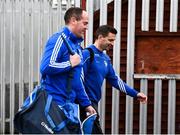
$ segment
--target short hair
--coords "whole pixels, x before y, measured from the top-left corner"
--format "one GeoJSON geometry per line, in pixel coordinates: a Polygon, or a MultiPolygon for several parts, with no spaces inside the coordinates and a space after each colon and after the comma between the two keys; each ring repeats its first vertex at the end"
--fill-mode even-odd
{"type": "Polygon", "coordinates": [[[64,17],[65,24],[68,24],[71,18],[74,17],[77,19],[75,20],[81,20],[82,16],[82,13],[84,9],[77,7],[72,7],[68,9],[65,14],[64,17]]]}
{"type": "Polygon", "coordinates": [[[109,33],[117,34],[117,30],[113,27],[109,25],[103,25],[99,27],[96,31],[95,35],[95,39],[97,39],[99,35],[102,35],[104,37],[108,36],[109,33]]]}

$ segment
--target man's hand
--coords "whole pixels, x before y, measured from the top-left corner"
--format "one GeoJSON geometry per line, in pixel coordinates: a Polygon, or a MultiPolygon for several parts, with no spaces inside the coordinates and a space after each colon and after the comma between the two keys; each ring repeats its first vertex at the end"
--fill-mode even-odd
{"type": "Polygon", "coordinates": [[[91,115],[96,113],[96,110],[91,106],[89,106],[85,108],[85,110],[87,114],[87,116],[91,115]]]}
{"type": "Polygon", "coordinates": [[[80,64],[81,60],[80,56],[76,53],[74,55],[70,55],[70,62],[72,67],[74,67],[80,64]]]}
{"type": "Polygon", "coordinates": [[[147,103],[147,97],[143,92],[142,94],[141,92],[137,94],[137,100],[138,100],[142,103],[144,104],[147,103]]]}

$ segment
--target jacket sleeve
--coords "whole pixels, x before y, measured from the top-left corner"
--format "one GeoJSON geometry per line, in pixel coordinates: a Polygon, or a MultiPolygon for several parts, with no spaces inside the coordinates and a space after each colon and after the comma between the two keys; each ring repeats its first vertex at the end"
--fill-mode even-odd
{"type": "Polygon", "coordinates": [[[71,69],[71,65],[69,59],[69,55],[63,55],[66,53],[67,54],[68,51],[60,35],[59,37],[55,36],[54,36],[49,39],[46,45],[46,46],[41,63],[40,70],[43,76],[43,74],[51,75],[58,74],[60,73],[69,71],[71,69]]]}
{"type": "Polygon", "coordinates": [[[89,99],[84,87],[83,82],[84,77],[83,77],[84,75],[82,66],[78,66],[73,69],[74,73],[74,77],[75,77],[73,81],[73,84],[76,86],[74,86],[75,88],[78,102],[82,107],[86,107],[90,105],[91,105],[91,101],[89,99]]]}
{"type": "Polygon", "coordinates": [[[132,97],[137,97],[138,91],[137,91],[129,86],[124,82],[122,80],[115,72],[111,63],[109,61],[109,70],[106,78],[110,84],[114,87],[118,89],[122,92],[132,97]]]}

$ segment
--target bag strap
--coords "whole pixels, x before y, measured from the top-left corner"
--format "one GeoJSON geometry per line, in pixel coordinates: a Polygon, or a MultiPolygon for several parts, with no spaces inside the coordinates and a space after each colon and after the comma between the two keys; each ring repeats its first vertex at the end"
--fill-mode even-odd
{"type": "Polygon", "coordinates": [[[70,45],[63,34],[61,36],[65,43],[67,47],[70,54],[72,55],[76,54],[75,53],[72,49],[70,45]]]}
{"type": "MultiPolygon", "coordinates": [[[[67,88],[68,96],[68,100],[66,101],[70,101],[70,95],[71,89],[72,87],[71,82],[73,78],[74,72],[73,74],[73,70],[72,69],[69,73],[67,81],[67,88]]],[[[64,36],[65,35],[61,35],[61,36],[65,43],[67,47],[70,54],[72,55],[76,54],[75,53],[72,49],[70,45],[64,36]]]]}
{"type": "Polygon", "coordinates": [[[52,128],[54,132],[55,131],[59,131],[64,128],[67,124],[68,123],[68,119],[67,119],[63,121],[58,125],[56,126],[51,117],[49,114],[50,107],[52,102],[52,98],[53,99],[51,95],[48,94],[48,96],[45,108],[45,115],[47,119],[47,120],[52,128]]]}
{"type": "Polygon", "coordinates": [[[47,118],[47,120],[53,129],[56,127],[52,119],[49,114],[49,111],[52,100],[52,96],[48,94],[48,96],[45,108],[45,115],[47,118]]]}
{"type": "Polygon", "coordinates": [[[92,63],[94,59],[94,52],[92,48],[85,48],[89,51],[90,55],[90,63],[92,63]]]}

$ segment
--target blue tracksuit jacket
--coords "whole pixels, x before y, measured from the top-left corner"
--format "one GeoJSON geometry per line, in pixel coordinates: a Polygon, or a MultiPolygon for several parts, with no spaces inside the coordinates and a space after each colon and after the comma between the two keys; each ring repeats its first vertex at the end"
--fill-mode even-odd
{"type": "Polygon", "coordinates": [[[44,53],[42,59],[40,69],[40,71],[43,77],[42,81],[42,85],[48,93],[52,95],[54,100],[60,105],[63,105],[66,101],[68,97],[67,90],[67,83],[68,77],[70,70],[73,70],[74,75],[72,80],[71,83],[71,87],[72,87],[70,95],[70,102],[74,102],[76,98],[79,102],[81,106],[85,107],[90,105],[91,103],[85,91],[81,77],[82,72],[83,74],[82,60],[83,62],[82,55],[82,50],[80,44],[83,40],[82,38],[78,38],[66,27],[64,27],[61,31],[54,34],[50,37],[46,44],[44,53]],[[70,59],[70,55],[68,51],[67,47],[64,41],[60,35],[64,35],[73,50],[81,56],[81,64],[80,64],[74,68],[72,68],[69,60],[70,59]]]}
{"type": "Polygon", "coordinates": [[[108,55],[107,55],[103,52],[100,51],[93,45],[88,46],[93,49],[94,55],[94,59],[91,64],[90,59],[90,52],[86,49],[83,50],[83,57],[84,61],[83,65],[84,73],[84,85],[87,93],[91,101],[98,103],[101,98],[101,87],[104,79],[106,78],[106,79],[112,86],[129,95],[133,97],[137,97],[137,93],[139,93],[134,89],[130,87],[120,79],[120,78],[115,72],[111,63],[111,61],[108,55]]]}

